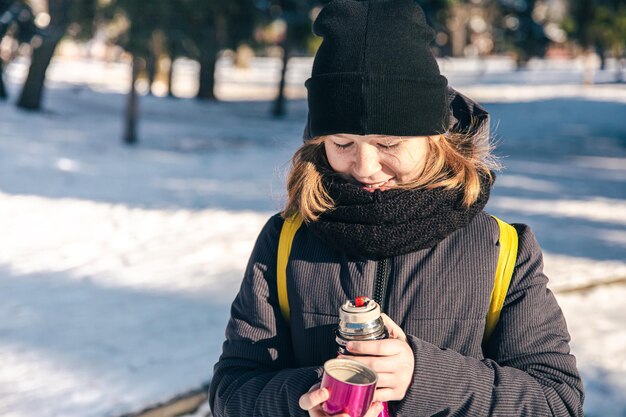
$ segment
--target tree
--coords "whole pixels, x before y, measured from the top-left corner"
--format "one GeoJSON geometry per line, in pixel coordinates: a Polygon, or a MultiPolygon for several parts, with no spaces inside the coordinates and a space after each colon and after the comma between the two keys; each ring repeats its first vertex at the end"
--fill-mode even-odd
{"type": "Polygon", "coordinates": [[[75,37],[87,37],[91,36],[95,7],[95,0],[48,0],[48,13],[50,17],[50,24],[44,29],[40,30],[33,50],[28,74],[16,106],[29,110],[39,110],[41,106],[46,72],[59,42],[65,35],[67,30],[71,23],[75,23],[73,31],[75,37]]]}
{"type": "Polygon", "coordinates": [[[536,0],[500,0],[500,6],[502,18],[499,22],[499,27],[502,31],[507,49],[512,50],[516,53],[518,67],[523,67],[531,57],[543,57],[549,44],[549,40],[545,34],[543,24],[535,20],[533,16],[536,0]]]}
{"type": "Polygon", "coordinates": [[[72,0],[48,0],[48,9],[50,17],[50,24],[45,31],[44,35],[40,37],[40,43],[33,50],[29,72],[17,103],[18,107],[30,110],[39,110],[41,107],[42,97],[44,88],[45,74],[59,42],[64,35],[70,23],[70,7],[72,4],[72,0]]]}
{"type": "Polygon", "coordinates": [[[164,21],[170,9],[168,0],[153,0],[148,8],[143,1],[135,0],[114,0],[102,10],[103,18],[108,24],[121,28],[112,40],[126,50],[131,56],[130,73],[131,71],[130,83],[126,103],[123,139],[124,143],[131,145],[138,142],[137,126],[139,115],[139,99],[136,86],[140,71],[145,69],[147,60],[152,56],[151,45],[155,32],[164,26],[164,21]]]}
{"type": "Polygon", "coordinates": [[[136,84],[143,61],[137,55],[133,55],[131,63],[131,81],[127,97],[125,113],[125,118],[123,138],[124,143],[131,145],[136,144],[138,141],[137,127],[139,115],[139,108],[138,93],[136,88],[136,84]]]}
{"type": "Polygon", "coordinates": [[[617,61],[616,81],[620,82],[624,81],[622,73],[622,62],[626,48],[626,1],[608,1],[596,8],[594,14],[593,18],[588,27],[588,36],[591,43],[595,44],[597,49],[601,52],[603,62],[604,62],[606,53],[610,53],[617,61]]]}
{"type": "Polygon", "coordinates": [[[188,50],[193,58],[197,59],[200,64],[198,99],[215,100],[215,69],[219,51],[227,47],[236,48],[241,41],[250,38],[253,30],[255,10],[250,0],[231,0],[227,1],[217,0],[179,0],[181,9],[186,17],[187,27],[184,32],[186,37],[191,40],[192,45],[188,50]]]}
{"type": "Polygon", "coordinates": [[[570,36],[574,39],[584,48],[594,45],[590,32],[590,27],[593,20],[596,0],[579,0],[577,1],[570,2],[570,15],[568,20],[565,24],[565,27],[570,36]]]}
{"type": "Polygon", "coordinates": [[[433,47],[439,56],[447,56],[452,55],[451,40],[451,32],[448,25],[452,17],[450,13],[452,7],[455,0],[419,0],[418,2],[423,9],[429,25],[436,31],[437,35],[433,47]]]}
{"type": "MultiPolygon", "coordinates": [[[[130,144],[137,142],[136,124],[137,124],[139,100],[135,86],[139,72],[147,68],[150,73],[150,63],[158,60],[162,48],[167,49],[172,63],[176,57],[185,54],[197,59],[200,63],[199,88],[197,98],[214,99],[214,73],[218,53],[222,48],[235,44],[240,32],[252,33],[252,27],[248,25],[251,5],[245,0],[233,0],[226,2],[219,0],[153,0],[147,8],[145,2],[137,0],[114,0],[102,11],[109,25],[123,28],[111,39],[132,55],[132,73],[126,108],[126,116],[124,142],[130,144]]],[[[170,85],[172,77],[170,66],[170,85]]]]}
{"type": "MultiPolygon", "coordinates": [[[[13,2],[6,0],[0,0],[0,42],[9,29],[9,25],[13,22],[14,18],[14,14],[9,10],[13,2]]],[[[3,79],[3,61],[0,55],[0,99],[7,99],[7,94],[3,79]]]]}
{"type": "Polygon", "coordinates": [[[311,28],[310,13],[311,5],[307,2],[295,0],[279,0],[278,4],[282,13],[282,18],[286,24],[286,31],[285,36],[281,44],[283,51],[283,55],[281,73],[277,96],[272,109],[272,114],[276,117],[280,117],[286,115],[285,102],[285,94],[286,78],[288,63],[295,50],[305,48],[307,39],[311,36],[311,28]]]}
{"type": "MultiPolygon", "coordinates": [[[[38,34],[39,31],[34,22],[34,17],[31,8],[21,0],[0,0],[0,41],[8,34],[17,40],[18,43],[25,43],[30,42],[33,37],[38,34]]],[[[4,63],[2,57],[0,57],[0,99],[6,99],[8,95],[3,80],[3,67],[4,63]]]]}
{"type": "MultiPolygon", "coordinates": [[[[581,0],[570,3],[570,15],[563,25],[571,39],[575,40],[583,49],[595,48],[601,59],[601,67],[604,68],[607,54],[613,55],[619,62],[624,55],[626,36],[626,0],[581,0]]],[[[618,70],[619,78],[622,70],[618,70]]]]}

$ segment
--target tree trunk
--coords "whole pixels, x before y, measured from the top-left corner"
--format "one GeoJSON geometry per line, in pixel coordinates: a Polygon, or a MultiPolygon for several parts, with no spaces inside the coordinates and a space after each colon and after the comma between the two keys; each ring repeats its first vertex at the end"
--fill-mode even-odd
{"type": "Polygon", "coordinates": [[[16,106],[29,110],[39,110],[41,107],[46,72],[61,36],[53,36],[43,39],[42,44],[32,52],[32,58],[27,78],[22,88],[20,96],[16,106]]]}
{"type": "Polygon", "coordinates": [[[217,50],[213,47],[203,48],[201,53],[200,60],[199,89],[196,98],[203,100],[217,100],[214,90],[215,88],[215,71],[217,59],[217,50]]]}
{"type": "Polygon", "coordinates": [[[170,65],[168,71],[168,83],[167,87],[168,91],[168,97],[175,98],[175,96],[173,92],[173,86],[174,66],[174,60],[176,59],[172,56],[170,59],[170,65]]]}
{"type": "Polygon", "coordinates": [[[467,28],[470,18],[470,12],[467,4],[458,3],[450,7],[450,18],[448,24],[449,30],[451,34],[450,41],[449,40],[451,52],[453,57],[460,57],[464,55],[464,50],[468,43],[467,36],[467,28]]]}
{"type": "Polygon", "coordinates": [[[141,61],[137,56],[133,55],[131,66],[131,83],[127,97],[126,109],[125,112],[125,129],[123,141],[127,144],[130,145],[136,144],[138,140],[137,133],[138,105],[138,95],[135,86],[140,69],[141,61]]]}
{"type": "Polygon", "coordinates": [[[624,83],[625,79],[623,74],[624,68],[624,64],[626,60],[624,57],[617,55],[617,65],[616,82],[619,83],[624,83]]]}
{"type": "Polygon", "coordinates": [[[595,45],[596,51],[600,59],[600,70],[605,70],[606,68],[606,53],[605,48],[600,44],[598,43],[595,45]]]}
{"type": "Polygon", "coordinates": [[[69,9],[72,4],[73,0],[49,0],[48,5],[49,13],[51,18],[48,34],[42,38],[42,42],[40,46],[33,51],[29,72],[16,105],[21,108],[31,110],[39,110],[41,107],[46,72],[52,58],[57,45],[64,35],[70,19],[69,9]]]}
{"type": "Polygon", "coordinates": [[[6,100],[8,96],[3,79],[3,61],[0,57],[0,99],[6,100]]]}
{"type": "Polygon", "coordinates": [[[290,53],[289,49],[286,44],[283,48],[283,57],[282,62],[281,77],[279,85],[278,94],[275,100],[274,105],[272,111],[272,115],[276,117],[281,117],[286,114],[285,103],[285,95],[284,93],[286,81],[286,76],[289,57],[290,53]]]}
{"type": "Polygon", "coordinates": [[[149,52],[146,58],[146,71],[148,80],[148,95],[152,95],[152,86],[155,81],[158,67],[157,63],[157,59],[154,54],[153,51],[149,51],[149,52]]]}

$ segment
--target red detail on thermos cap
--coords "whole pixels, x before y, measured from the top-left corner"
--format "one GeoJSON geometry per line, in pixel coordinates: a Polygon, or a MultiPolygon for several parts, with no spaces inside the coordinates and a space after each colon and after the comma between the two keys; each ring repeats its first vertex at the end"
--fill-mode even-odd
{"type": "Polygon", "coordinates": [[[355,306],[358,307],[363,307],[365,304],[367,300],[367,297],[361,296],[360,297],[356,297],[355,302],[355,306]]]}

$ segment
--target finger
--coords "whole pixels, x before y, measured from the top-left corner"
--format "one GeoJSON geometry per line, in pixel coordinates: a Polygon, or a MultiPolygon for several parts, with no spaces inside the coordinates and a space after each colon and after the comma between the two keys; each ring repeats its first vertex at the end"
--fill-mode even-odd
{"type": "MultiPolygon", "coordinates": [[[[330,417],[330,415],[324,411],[323,411],[322,407],[319,405],[308,411],[309,417],[330,417]]],[[[336,414],[331,417],[351,417],[350,415],[345,413],[340,413],[342,414],[336,414]]]]}
{"type": "Polygon", "coordinates": [[[395,372],[400,368],[402,368],[409,365],[399,364],[396,356],[355,356],[341,355],[340,358],[347,359],[359,362],[367,366],[373,370],[378,374],[383,373],[391,373],[395,372]]]}
{"type": "Polygon", "coordinates": [[[406,335],[399,325],[398,325],[388,316],[384,313],[382,313],[381,316],[387,329],[389,333],[390,338],[406,341],[406,335]]]}
{"type": "Polygon", "coordinates": [[[400,400],[403,398],[398,398],[396,391],[390,388],[382,388],[380,389],[376,389],[373,400],[375,401],[386,402],[391,401],[400,400]]]}
{"type": "Polygon", "coordinates": [[[379,402],[373,402],[370,407],[366,413],[363,417],[376,417],[382,412],[383,408],[382,404],[379,402]]]}
{"type": "Polygon", "coordinates": [[[376,385],[377,389],[389,388],[393,389],[397,387],[398,383],[398,375],[391,373],[378,373],[378,377],[376,385]]]}
{"type": "Polygon", "coordinates": [[[346,347],[349,352],[358,355],[392,356],[400,353],[404,342],[396,339],[385,339],[383,340],[357,341],[351,341],[347,343],[346,347]]]}
{"type": "Polygon", "coordinates": [[[301,396],[299,400],[299,404],[300,408],[307,411],[327,400],[329,396],[328,390],[324,388],[320,388],[309,392],[301,396]]]}

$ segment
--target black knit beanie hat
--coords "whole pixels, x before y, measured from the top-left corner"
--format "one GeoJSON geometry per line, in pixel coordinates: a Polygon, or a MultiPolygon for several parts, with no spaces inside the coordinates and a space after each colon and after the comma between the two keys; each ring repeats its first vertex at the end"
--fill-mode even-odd
{"type": "Polygon", "coordinates": [[[445,132],[449,122],[449,110],[447,98],[447,79],[441,75],[436,61],[429,46],[434,37],[434,31],[427,25],[423,10],[412,0],[333,0],[323,8],[313,25],[313,33],[324,38],[315,57],[311,77],[307,81],[309,114],[304,136],[305,141],[320,135],[347,133],[362,135],[377,134],[400,136],[423,136],[445,132]]]}

